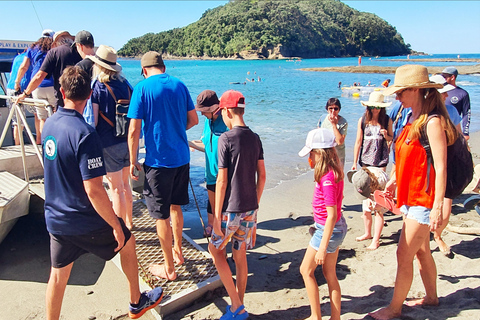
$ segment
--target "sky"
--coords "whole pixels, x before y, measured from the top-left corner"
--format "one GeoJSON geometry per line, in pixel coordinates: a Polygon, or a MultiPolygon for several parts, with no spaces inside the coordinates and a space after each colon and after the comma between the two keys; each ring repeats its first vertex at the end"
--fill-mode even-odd
{"type": "MultiPolygon", "coordinates": [[[[229,1],[220,1],[0,1],[2,9],[2,26],[0,30],[0,40],[38,40],[43,29],[66,30],[73,34],[81,30],[89,30],[93,35],[97,46],[101,44],[109,45],[118,50],[130,39],[151,32],[155,33],[185,26],[198,20],[207,9],[223,5],[229,1]]],[[[480,1],[385,1],[342,1],[351,7],[360,11],[371,12],[384,19],[397,29],[413,50],[431,54],[446,53],[460,54],[471,53],[480,53],[480,1]]]]}

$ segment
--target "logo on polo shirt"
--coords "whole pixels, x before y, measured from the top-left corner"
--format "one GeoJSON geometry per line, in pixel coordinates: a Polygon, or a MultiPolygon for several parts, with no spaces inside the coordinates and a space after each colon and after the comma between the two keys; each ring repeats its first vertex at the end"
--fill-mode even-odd
{"type": "Polygon", "coordinates": [[[98,168],[103,166],[103,162],[102,157],[98,157],[94,158],[88,159],[88,169],[90,170],[98,168]]]}
{"type": "Polygon", "coordinates": [[[457,104],[459,102],[459,98],[457,96],[453,96],[452,98],[451,96],[451,103],[453,104],[457,104]]]}
{"type": "Polygon", "coordinates": [[[56,158],[57,154],[57,144],[56,140],[53,136],[49,136],[45,138],[44,145],[44,151],[46,159],[50,160],[54,160],[56,158]]]}

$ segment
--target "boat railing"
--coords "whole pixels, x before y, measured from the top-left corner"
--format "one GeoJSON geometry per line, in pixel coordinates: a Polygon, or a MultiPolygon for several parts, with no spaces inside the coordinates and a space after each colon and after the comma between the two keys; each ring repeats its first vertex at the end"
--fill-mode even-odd
{"type": "MultiPolygon", "coordinates": [[[[11,104],[11,107],[0,138],[0,147],[2,147],[7,133],[10,127],[14,114],[15,114],[18,123],[25,127],[28,136],[40,162],[43,168],[43,160],[40,149],[36,143],[21,106],[26,105],[45,108],[49,118],[53,113],[53,109],[47,100],[39,99],[25,98],[22,102],[17,104],[15,96],[0,95],[0,99],[10,100],[11,104]]],[[[29,182],[28,170],[27,169],[26,160],[25,145],[22,132],[20,125],[15,127],[18,132],[19,141],[21,148],[21,152],[24,172],[25,180],[29,182]]]]}

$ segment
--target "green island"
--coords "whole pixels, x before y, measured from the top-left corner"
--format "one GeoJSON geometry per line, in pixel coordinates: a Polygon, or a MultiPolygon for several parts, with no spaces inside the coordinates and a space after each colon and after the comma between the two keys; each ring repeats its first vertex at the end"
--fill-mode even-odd
{"type": "Polygon", "coordinates": [[[117,52],[124,57],[137,57],[151,50],[160,52],[167,58],[212,59],[283,59],[291,57],[314,58],[356,56],[385,56],[404,55],[412,53],[410,45],[406,44],[397,30],[386,21],[371,13],[360,12],[337,0],[231,0],[229,3],[206,11],[199,20],[187,26],[157,33],[149,33],[130,40],[117,52]]]}

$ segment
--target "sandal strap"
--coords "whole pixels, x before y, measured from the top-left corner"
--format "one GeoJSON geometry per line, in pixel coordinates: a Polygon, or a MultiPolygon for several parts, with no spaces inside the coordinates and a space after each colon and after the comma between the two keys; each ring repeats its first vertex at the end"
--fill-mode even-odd
{"type": "Polygon", "coordinates": [[[234,317],[236,317],[240,311],[244,310],[245,306],[244,308],[244,305],[241,305],[233,314],[234,317]]]}

